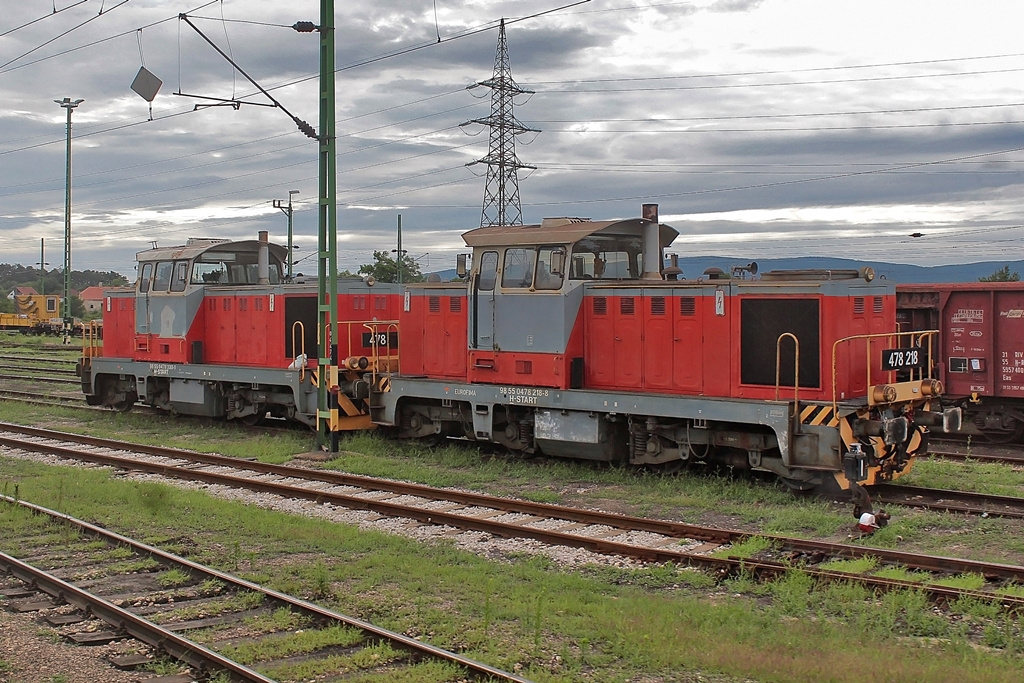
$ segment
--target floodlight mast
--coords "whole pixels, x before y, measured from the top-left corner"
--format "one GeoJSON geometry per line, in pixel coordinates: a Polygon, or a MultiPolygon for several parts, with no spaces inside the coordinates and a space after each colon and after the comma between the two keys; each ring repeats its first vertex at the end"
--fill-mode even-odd
{"type": "Polygon", "coordinates": [[[81,99],[72,100],[66,96],[63,100],[53,100],[59,105],[67,110],[66,127],[66,190],[65,215],[63,293],[62,294],[62,323],[63,345],[70,345],[73,322],[70,308],[71,256],[71,208],[72,186],[71,163],[72,119],[72,111],[85,101],[81,99]]]}

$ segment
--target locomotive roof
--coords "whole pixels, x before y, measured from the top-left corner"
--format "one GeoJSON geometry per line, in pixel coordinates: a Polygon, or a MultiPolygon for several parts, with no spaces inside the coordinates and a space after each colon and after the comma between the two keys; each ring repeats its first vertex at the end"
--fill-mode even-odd
{"type": "MultiPolygon", "coordinates": [[[[160,247],[143,251],[137,253],[137,261],[159,261],[193,259],[205,253],[258,253],[261,243],[257,240],[234,241],[219,239],[190,239],[186,245],[167,247],[160,247]]],[[[277,244],[268,243],[269,252],[282,262],[286,259],[287,249],[277,244]]]]}
{"type": "MultiPolygon", "coordinates": [[[[467,232],[462,235],[467,246],[520,246],[571,243],[597,233],[642,236],[644,226],[651,222],[640,218],[619,220],[595,221],[565,218],[567,219],[546,219],[539,225],[481,227],[467,232]]],[[[660,247],[666,247],[678,236],[679,232],[667,224],[659,224],[660,247]]]]}

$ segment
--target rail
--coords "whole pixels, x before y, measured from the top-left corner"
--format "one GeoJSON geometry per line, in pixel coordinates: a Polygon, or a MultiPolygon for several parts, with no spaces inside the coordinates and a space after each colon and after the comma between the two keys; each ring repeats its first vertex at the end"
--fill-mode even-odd
{"type": "MultiPolygon", "coordinates": [[[[912,348],[924,348],[924,340],[928,339],[926,356],[927,360],[919,370],[918,382],[926,379],[925,372],[927,367],[927,379],[932,379],[932,352],[930,339],[938,335],[939,330],[927,330],[923,331],[902,331],[854,335],[836,340],[833,344],[831,360],[831,385],[833,410],[837,411],[838,406],[837,391],[837,358],[839,346],[859,340],[865,340],[866,393],[872,388],[872,371],[873,365],[871,356],[872,340],[886,339],[895,344],[895,348],[900,348],[902,340],[906,339],[912,348]]],[[[893,376],[897,370],[886,370],[881,370],[893,376]]],[[[910,380],[914,380],[914,372],[913,368],[907,368],[911,371],[910,380]]]]}

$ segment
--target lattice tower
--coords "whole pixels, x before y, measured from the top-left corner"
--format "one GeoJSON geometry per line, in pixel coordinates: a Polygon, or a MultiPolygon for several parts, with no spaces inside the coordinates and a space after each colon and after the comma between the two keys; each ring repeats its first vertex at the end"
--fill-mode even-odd
{"type": "Polygon", "coordinates": [[[491,115],[484,119],[475,119],[466,123],[475,123],[489,127],[489,150],[487,156],[468,165],[482,163],[488,166],[480,227],[503,225],[522,225],[522,216],[517,171],[522,168],[529,169],[537,168],[520,162],[515,152],[515,136],[523,133],[539,131],[524,126],[514,117],[513,100],[516,95],[534,93],[520,87],[512,78],[503,18],[500,23],[499,36],[492,78],[476,84],[491,88],[491,115]]]}

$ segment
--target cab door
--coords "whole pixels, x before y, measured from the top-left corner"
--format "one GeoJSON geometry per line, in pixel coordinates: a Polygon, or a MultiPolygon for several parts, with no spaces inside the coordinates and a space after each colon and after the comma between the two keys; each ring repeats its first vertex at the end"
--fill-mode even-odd
{"type": "Polygon", "coordinates": [[[152,273],[154,264],[150,262],[142,264],[138,293],[136,297],[136,313],[135,317],[137,334],[148,334],[150,329],[149,321],[150,309],[150,302],[149,298],[150,294],[152,273]]]}
{"type": "Polygon", "coordinates": [[[481,255],[479,271],[473,283],[469,342],[469,348],[476,350],[494,350],[494,309],[495,305],[494,294],[497,277],[498,252],[488,251],[481,255]]]}

